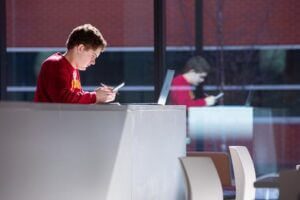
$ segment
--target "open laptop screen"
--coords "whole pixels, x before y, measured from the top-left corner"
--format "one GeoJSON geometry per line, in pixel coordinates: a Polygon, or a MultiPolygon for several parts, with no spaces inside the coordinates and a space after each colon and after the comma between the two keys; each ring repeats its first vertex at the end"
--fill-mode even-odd
{"type": "Polygon", "coordinates": [[[161,91],[157,102],[139,103],[121,103],[124,105],[166,105],[167,99],[169,93],[171,88],[171,85],[175,72],[176,71],[168,69],[164,80],[163,85],[161,89],[161,91]]]}
{"type": "Polygon", "coordinates": [[[176,71],[168,69],[164,80],[162,88],[160,93],[159,98],[157,103],[160,105],[165,105],[167,100],[168,95],[170,90],[172,80],[174,76],[175,72],[176,71]]]}

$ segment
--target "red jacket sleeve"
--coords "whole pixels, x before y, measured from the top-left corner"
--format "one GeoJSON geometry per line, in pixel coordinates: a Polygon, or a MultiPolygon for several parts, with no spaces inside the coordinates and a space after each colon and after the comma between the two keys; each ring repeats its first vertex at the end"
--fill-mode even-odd
{"type": "Polygon", "coordinates": [[[186,105],[187,107],[196,106],[206,106],[206,103],[204,99],[193,99],[192,95],[192,91],[190,88],[191,86],[186,82],[182,76],[178,77],[175,77],[173,81],[172,80],[171,96],[171,100],[173,104],[178,105],[186,105]]]}

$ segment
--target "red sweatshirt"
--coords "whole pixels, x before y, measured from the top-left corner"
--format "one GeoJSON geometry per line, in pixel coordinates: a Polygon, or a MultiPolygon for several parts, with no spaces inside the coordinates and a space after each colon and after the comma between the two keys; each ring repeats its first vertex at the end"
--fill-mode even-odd
{"type": "Polygon", "coordinates": [[[206,106],[206,103],[204,99],[194,99],[194,95],[191,89],[192,86],[187,82],[183,75],[179,75],[175,77],[172,82],[171,93],[171,98],[172,104],[179,105],[186,105],[187,107],[196,106],[206,106]]]}
{"type": "Polygon", "coordinates": [[[60,53],[56,53],[46,59],[42,65],[38,80],[37,86],[34,98],[34,102],[41,102],[64,103],[72,103],[87,104],[91,104],[96,102],[96,92],[84,92],[81,87],[79,71],[73,68],[66,58],[60,53]]]}

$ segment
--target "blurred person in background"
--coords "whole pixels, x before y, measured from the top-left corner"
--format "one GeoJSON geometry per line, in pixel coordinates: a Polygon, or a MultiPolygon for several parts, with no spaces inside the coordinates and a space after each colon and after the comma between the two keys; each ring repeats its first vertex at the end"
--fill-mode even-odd
{"type": "Polygon", "coordinates": [[[196,56],[189,59],[186,63],[181,74],[177,75],[172,81],[171,94],[170,93],[171,99],[171,103],[175,105],[186,105],[187,107],[196,106],[211,106],[215,104],[216,100],[215,96],[208,96],[203,93],[203,89],[197,89],[203,94],[198,94],[196,95],[192,88],[198,86],[205,81],[205,79],[208,74],[210,67],[206,60],[200,56],[196,56]]]}
{"type": "Polygon", "coordinates": [[[116,92],[113,91],[111,87],[103,85],[92,92],[83,91],[81,86],[79,70],[84,71],[90,66],[95,64],[96,60],[104,50],[107,44],[99,30],[95,27],[89,24],[84,24],[73,29],[66,42],[67,50],[64,54],[56,53],[47,58],[43,63],[38,78],[37,86],[34,98],[34,102],[61,103],[90,104],[99,103],[107,103],[113,101],[115,98],[116,92]]]}

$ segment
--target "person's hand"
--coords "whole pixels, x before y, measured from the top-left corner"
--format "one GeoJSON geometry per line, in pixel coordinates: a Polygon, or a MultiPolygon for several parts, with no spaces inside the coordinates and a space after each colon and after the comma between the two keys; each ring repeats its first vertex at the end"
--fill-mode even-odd
{"type": "Polygon", "coordinates": [[[204,99],[206,103],[207,106],[211,106],[215,104],[216,102],[216,98],[213,96],[209,96],[204,99]]]}
{"type": "Polygon", "coordinates": [[[113,88],[109,87],[105,85],[102,85],[102,87],[100,87],[95,90],[96,94],[96,101],[97,105],[99,103],[107,103],[113,101],[114,101],[116,94],[116,92],[113,92],[113,88]]]}

